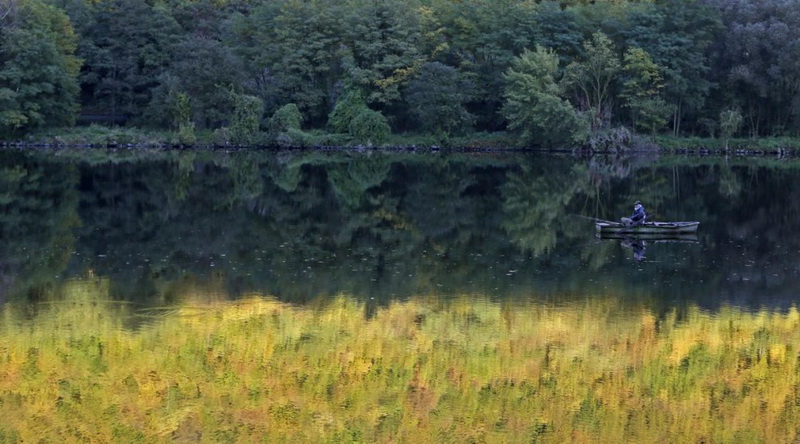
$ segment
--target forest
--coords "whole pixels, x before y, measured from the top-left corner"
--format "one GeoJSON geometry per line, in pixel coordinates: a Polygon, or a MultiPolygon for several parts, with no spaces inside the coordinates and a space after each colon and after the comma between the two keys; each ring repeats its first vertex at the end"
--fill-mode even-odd
{"type": "Polygon", "coordinates": [[[797,137],[800,133],[800,0],[598,0],[594,1],[468,0],[0,0],[0,140],[14,140],[42,131],[91,124],[168,131],[183,146],[203,141],[225,145],[380,145],[398,135],[413,135],[436,144],[467,134],[504,134],[526,147],[568,147],[629,140],[634,135],[664,135],[720,138],[797,137]]]}

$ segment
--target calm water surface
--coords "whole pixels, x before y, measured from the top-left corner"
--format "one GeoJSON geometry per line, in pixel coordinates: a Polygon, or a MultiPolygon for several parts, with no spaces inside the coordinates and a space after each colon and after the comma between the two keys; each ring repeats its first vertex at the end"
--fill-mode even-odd
{"type": "Polygon", "coordinates": [[[784,441],[796,438],[800,422],[800,316],[795,309],[800,285],[800,161],[758,158],[592,157],[495,154],[296,152],[265,153],[65,151],[61,152],[0,151],[0,344],[0,413],[10,420],[0,426],[0,442],[66,436],[76,440],[240,441],[284,439],[322,441],[533,441],[784,441]],[[629,214],[635,200],[641,200],[654,220],[696,220],[702,222],[695,238],[650,240],[596,239],[591,218],[616,219],[629,214]]]}

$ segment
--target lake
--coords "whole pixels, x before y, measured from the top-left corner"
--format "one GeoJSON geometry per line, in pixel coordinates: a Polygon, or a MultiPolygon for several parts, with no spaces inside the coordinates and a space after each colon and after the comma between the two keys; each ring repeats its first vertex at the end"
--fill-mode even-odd
{"type": "Polygon", "coordinates": [[[5,150],[0,159],[0,442],[55,440],[111,442],[149,441],[426,442],[784,442],[796,439],[800,428],[800,313],[797,308],[800,279],[800,160],[759,157],[579,156],[500,153],[305,151],[257,152],[86,150],[5,150]],[[697,235],[676,239],[597,239],[590,218],[615,219],[630,215],[635,200],[643,201],[651,220],[701,221],[697,235]]]}

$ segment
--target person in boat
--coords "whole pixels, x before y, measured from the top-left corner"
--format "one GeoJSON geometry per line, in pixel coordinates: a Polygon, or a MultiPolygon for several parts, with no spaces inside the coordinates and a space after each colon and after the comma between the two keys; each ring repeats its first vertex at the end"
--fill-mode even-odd
{"type": "Polygon", "coordinates": [[[621,222],[627,226],[637,226],[644,225],[647,217],[643,206],[640,201],[636,201],[634,205],[634,209],[633,214],[629,217],[625,217],[621,218],[621,222]]]}

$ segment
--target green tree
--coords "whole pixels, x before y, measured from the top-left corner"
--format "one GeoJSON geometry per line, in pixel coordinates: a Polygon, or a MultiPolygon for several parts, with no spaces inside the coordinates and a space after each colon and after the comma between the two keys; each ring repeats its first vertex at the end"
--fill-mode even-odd
{"type": "Polygon", "coordinates": [[[539,42],[542,33],[538,2],[530,0],[497,0],[489,4],[482,0],[465,0],[457,2],[449,0],[442,0],[431,3],[435,20],[426,22],[436,27],[426,29],[426,38],[431,49],[425,54],[431,59],[457,68],[461,77],[471,80],[474,85],[473,101],[480,104],[469,109],[476,117],[476,124],[480,129],[497,130],[504,128],[505,122],[499,111],[503,104],[503,93],[505,86],[504,73],[510,66],[513,60],[534,42],[539,42]]]}
{"type": "Polygon", "coordinates": [[[96,4],[92,23],[86,23],[79,55],[85,59],[86,63],[82,78],[83,96],[91,98],[84,106],[96,112],[108,113],[113,121],[130,117],[137,123],[148,123],[149,119],[145,112],[152,99],[154,89],[159,86],[159,80],[170,64],[174,43],[179,40],[180,28],[165,9],[137,0],[108,0],[96,4]]]}
{"type": "Polygon", "coordinates": [[[739,129],[743,121],[743,116],[739,110],[728,109],[720,113],[720,128],[721,136],[724,141],[726,150],[728,149],[730,140],[739,129]]]}
{"type": "Polygon", "coordinates": [[[270,131],[277,133],[292,130],[300,130],[304,119],[297,105],[293,103],[289,103],[276,110],[272,116],[269,123],[270,131]]]}
{"type": "Polygon", "coordinates": [[[567,64],[575,60],[582,52],[582,43],[584,39],[584,19],[575,8],[563,8],[558,1],[544,1],[539,4],[535,18],[537,25],[537,31],[535,37],[535,41],[545,47],[557,51],[562,64],[567,64]]]}
{"type": "Polygon", "coordinates": [[[589,41],[583,43],[584,55],[580,61],[572,62],[566,69],[565,79],[566,84],[575,89],[578,95],[578,100],[581,107],[589,112],[592,130],[596,130],[604,126],[611,118],[612,104],[611,106],[613,84],[621,69],[620,61],[614,51],[612,42],[603,32],[596,32],[589,41]]]}
{"type": "Polygon", "coordinates": [[[234,104],[234,112],[232,117],[230,126],[232,139],[236,144],[251,144],[255,135],[258,131],[263,111],[263,102],[257,97],[249,95],[236,93],[231,93],[234,104]]]}
{"type": "Polygon", "coordinates": [[[509,120],[509,128],[521,131],[526,142],[545,147],[573,144],[582,140],[585,134],[584,125],[575,110],[570,103],[561,97],[563,91],[557,82],[558,68],[558,57],[554,51],[537,46],[535,52],[526,51],[516,59],[505,75],[507,85],[505,93],[506,102],[502,109],[503,115],[509,120]]]}
{"type": "Polygon", "coordinates": [[[391,130],[387,120],[381,113],[367,108],[362,110],[351,122],[349,126],[349,132],[356,142],[363,143],[369,146],[379,144],[385,140],[391,134],[391,130]]]}
{"type": "Polygon", "coordinates": [[[415,7],[416,1],[402,2],[387,0],[353,0],[344,23],[345,37],[344,41],[346,56],[344,60],[348,76],[353,86],[363,90],[368,105],[383,110],[391,109],[401,98],[400,90],[419,69],[425,58],[418,52],[422,39],[421,27],[415,7]]]}
{"type": "Polygon", "coordinates": [[[334,108],[328,118],[328,128],[337,133],[344,133],[348,132],[350,123],[363,110],[367,108],[363,95],[359,89],[347,90],[337,101],[334,108]]]}
{"type": "Polygon", "coordinates": [[[44,126],[72,125],[78,108],[77,99],[79,90],[77,79],[81,61],[75,57],[76,39],[68,17],[61,11],[38,0],[25,0],[11,3],[0,9],[0,84],[0,134],[13,135],[44,126]]]}
{"type": "Polygon", "coordinates": [[[195,126],[191,119],[191,102],[189,96],[182,92],[176,92],[173,102],[173,117],[174,121],[173,125],[177,129],[178,133],[179,143],[187,145],[192,145],[196,143],[195,126]]]}
{"type": "Polygon", "coordinates": [[[244,66],[242,61],[221,42],[215,39],[198,36],[189,36],[174,48],[171,65],[168,71],[159,77],[159,86],[149,107],[152,118],[164,120],[163,111],[170,108],[166,104],[175,92],[184,92],[192,98],[192,119],[200,128],[218,128],[229,125],[234,111],[234,100],[230,93],[231,89],[239,91],[243,90],[244,78],[244,66]]]}
{"type": "Polygon", "coordinates": [[[624,65],[623,70],[626,76],[620,96],[625,100],[624,106],[630,109],[634,128],[641,128],[654,133],[660,128],[666,125],[669,112],[668,106],[661,96],[664,87],[664,83],[659,68],[652,60],[648,53],[640,48],[628,48],[624,56],[624,65]]]}
{"type": "Polygon", "coordinates": [[[273,141],[282,146],[307,146],[309,143],[309,137],[301,128],[304,121],[304,117],[297,105],[292,102],[281,107],[274,112],[267,124],[269,135],[273,141]]]}
{"type": "Polygon", "coordinates": [[[662,74],[665,80],[664,97],[672,113],[672,127],[674,135],[682,132],[682,121],[687,120],[693,122],[699,121],[698,115],[702,110],[713,85],[709,74],[710,70],[708,52],[711,44],[720,28],[719,11],[708,6],[707,2],[691,0],[658,2],[642,2],[634,8],[629,8],[625,19],[626,27],[619,32],[628,45],[641,48],[649,54],[657,65],[663,68],[662,74]]]}
{"type": "Polygon", "coordinates": [[[751,136],[767,134],[776,135],[787,134],[800,135],[800,70],[797,65],[800,58],[800,1],[761,0],[753,1],[734,0],[728,1],[713,0],[709,3],[719,9],[726,30],[717,37],[715,67],[716,73],[728,95],[722,103],[729,103],[732,99],[741,104],[751,136]]]}
{"type": "Polygon", "coordinates": [[[236,20],[236,38],[245,45],[245,49],[237,48],[247,62],[251,82],[257,87],[253,90],[264,100],[269,112],[284,103],[295,103],[312,124],[322,125],[331,109],[344,68],[341,62],[345,31],[341,28],[344,13],[340,2],[316,0],[281,0],[274,2],[264,2],[255,8],[251,15],[236,20]]]}
{"type": "Polygon", "coordinates": [[[439,62],[431,62],[423,65],[418,76],[409,82],[406,92],[406,101],[410,107],[409,111],[416,121],[419,129],[439,135],[448,136],[454,131],[466,131],[472,127],[475,117],[465,109],[465,104],[473,99],[474,87],[472,82],[462,77],[455,68],[443,64],[439,62]]]}

